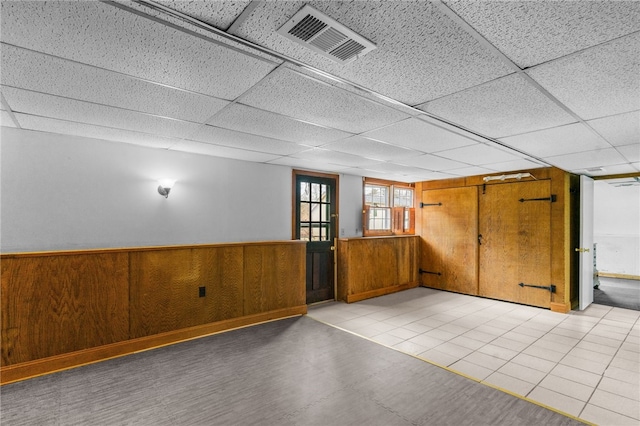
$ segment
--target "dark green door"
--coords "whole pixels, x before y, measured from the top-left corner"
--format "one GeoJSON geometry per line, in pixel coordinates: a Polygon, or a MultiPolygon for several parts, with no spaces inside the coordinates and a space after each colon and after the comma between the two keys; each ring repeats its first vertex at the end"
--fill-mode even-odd
{"type": "Polygon", "coordinates": [[[297,174],[296,178],[295,225],[295,238],[307,241],[306,272],[306,300],[308,304],[328,300],[334,300],[334,239],[336,235],[336,180],[331,178],[297,174]]]}

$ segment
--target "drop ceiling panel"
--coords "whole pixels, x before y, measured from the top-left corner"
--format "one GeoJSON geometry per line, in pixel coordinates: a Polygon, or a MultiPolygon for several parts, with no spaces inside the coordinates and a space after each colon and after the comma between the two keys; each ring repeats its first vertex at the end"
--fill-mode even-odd
{"type": "Polygon", "coordinates": [[[515,74],[434,101],[420,107],[424,110],[490,137],[497,138],[529,132],[575,122],[574,118],[550,100],[520,76],[515,74]]]}
{"type": "Polygon", "coordinates": [[[251,0],[235,1],[195,1],[173,0],[154,0],[157,3],[175,10],[207,23],[219,29],[227,29],[251,2],[251,0]]]}
{"type": "Polygon", "coordinates": [[[266,153],[277,155],[288,155],[308,149],[308,147],[304,147],[293,143],[264,137],[206,125],[202,127],[188,139],[200,142],[226,146],[235,148],[266,153]]]}
{"type": "Polygon", "coordinates": [[[640,32],[584,51],[574,55],[544,64],[526,72],[554,96],[585,120],[632,111],[640,109],[640,61],[640,32]]]}
{"type": "Polygon", "coordinates": [[[465,163],[456,161],[434,155],[427,154],[402,160],[401,163],[410,166],[414,166],[434,171],[440,171],[461,168],[469,165],[465,163]]]}
{"type": "Polygon", "coordinates": [[[141,132],[159,136],[180,138],[185,137],[195,132],[199,126],[194,123],[164,118],[75,100],[18,89],[3,87],[2,92],[12,109],[17,112],[69,121],[141,132]]]}
{"type": "Polygon", "coordinates": [[[432,172],[430,170],[426,170],[422,168],[416,167],[409,167],[404,165],[387,162],[378,164],[372,165],[366,167],[366,170],[371,171],[397,175],[398,176],[404,176],[413,175],[411,176],[427,175],[432,172]]]}
{"type": "Polygon", "coordinates": [[[571,170],[570,171],[577,174],[582,174],[590,176],[604,176],[622,174],[633,173],[637,173],[640,169],[640,163],[635,163],[633,164],[626,164],[609,166],[605,167],[601,170],[595,171],[589,171],[582,168],[571,170]]]}
{"type": "Polygon", "coordinates": [[[475,140],[450,131],[416,118],[410,118],[373,131],[366,132],[361,135],[377,140],[429,153],[476,144],[475,140]]]}
{"type": "Polygon", "coordinates": [[[358,133],[368,131],[407,118],[407,115],[396,110],[334,87],[319,81],[284,68],[280,68],[254,87],[247,95],[242,97],[241,103],[313,123],[349,132],[358,133]]]}
{"type": "Polygon", "coordinates": [[[490,146],[482,144],[477,144],[475,145],[439,152],[438,156],[444,157],[456,161],[474,165],[480,165],[510,161],[514,161],[520,159],[520,158],[512,154],[490,146]]]}
{"type": "Polygon", "coordinates": [[[640,30],[640,2],[634,1],[560,1],[551,3],[547,1],[446,1],[447,5],[503,53],[522,68],[533,66],[640,30]]]}
{"type": "Polygon", "coordinates": [[[351,133],[312,124],[270,112],[238,104],[233,104],[214,117],[209,123],[216,126],[241,131],[272,138],[313,146],[321,145],[330,142],[350,136],[351,133]]]}
{"type": "Polygon", "coordinates": [[[497,171],[502,172],[508,172],[520,170],[532,169],[544,167],[548,167],[548,165],[539,163],[535,161],[524,159],[519,160],[497,163],[492,163],[484,165],[483,167],[497,171]]]}
{"type": "Polygon", "coordinates": [[[342,166],[314,160],[289,157],[283,157],[267,162],[270,164],[288,166],[299,169],[310,170],[314,170],[326,172],[330,172],[337,173],[338,171],[342,172],[345,168],[345,166],[342,166]]]}
{"type": "Polygon", "coordinates": [[[497,60],[474,39],[429,2],[417,1],[309,1],[260,2],[249,18],[236,30],[236,35],[274,50],[313,66],[408,104],[413,105],[470,87],[510,73],[509,69],[497,60]],[[377,49],[344,66],[325,58],[279,35],[275,32],[305,4],[309,4],[377,45],[377,49]]]}
{"type": "Polygon", "coordinates": [[[183,140],[171,148],[171,150],[226,158],[230,158],[239,160],[255,162],[265,162],[279,158],[279,156],[260,152],[251,151],[223,146],[186,140],[183,140]]]}
{"type": "Polygon", "coordinates": [[[610,144],[615,146],[624,145],[628,145],[640,142],[640,111],[632,112],[588,121],[587,123],[604,137],[610,144]]]}
{"type": "Polygon", "coordinates": [[[363,157],[321,148],[314,148],[291,155],[291,157],[302,159],[307,159],[318,162],[321,162],[350,167],[363,167],[381,163],[381,161],[369,159],[363,157]]]}
{"type": "Polygon", "coordinates": [[[640,139],[636,144],[630,145],[620,146],[616,147],[619,152],[631,163],[640,161],[640,139]]]}
{"type": "Polygon", "coordinates": [[[576,123],[511,137],[500,139],[506,144],[522,151],[538,157],[547,157],[605,148],[609,148],[610,145],[592,132],[584,125],[580,123],[576,123]]]}
{"type": "Polygon", "coordinates": [[[622,165],[629,162],[615,149],[611,148],[610,148],[591,151],[545,158],[545,161],[555,166],[565,170],[569,170],[586,169],[596,167],[606,167],[616,165],[622,165]]]}
{"type": "Polygon", "coordinates": [[[23,47],[157,82],[225,99],[234,99],[270,72],[275,66],[272,62],[256,58],[202,39],[155,21],[123,10],[103,2],[91,1],[65,2],[6,2],[2,1],[2,32],[3,42],[23,47]]]}
{"type": "Polygon", "coordinates": [[[421,154],[420,152],[376,141],[358,136],[348,138],[323,146],[326,148],[332,150],[383,161],[398,160],[404,158],[409,158],[421,154]]]}
{"type": "Polygon", "coordinates": [[[174,118],[198,122],[203,122],[229,103],[220,99],[182,90],[177,90],[166,86],[145,81],[114,72],[57,58],[47,55],[2,44],[2,59],[3,71],[1,77],[1,84],[86,101],[174,118]]]}
{"type": "Polygon", "coordinates": [[[138,145],[148,147],[166,149],[177,143],[180,140],[176,138],[166,138],[145,133],[99,126],[30,115],[17,114],[21,126],[26,129],[52,133],[77,136],[138,145]]]}
{"type": "Polygon", "coordinates": [[[477,166],[472,166],[459,169],[448,170],[447,173],[456,176],[466,177],[469,176],[474,176],[486,174],[494,174],[495,170],[477,166]]]}

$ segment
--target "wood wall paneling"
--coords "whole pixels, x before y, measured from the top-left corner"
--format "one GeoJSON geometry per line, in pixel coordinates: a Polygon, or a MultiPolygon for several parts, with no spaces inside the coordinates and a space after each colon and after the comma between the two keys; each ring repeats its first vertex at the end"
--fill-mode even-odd
{"type": "Polygon", "coordinates": [[[2,366],[19,363],[129,339],[129,320],[128,257],[126,253],[99,253],[90,255],[80,254],[61,256],[6,257],[1,260],[2,358],[2,366]]]}
{"type": "Polygon", "coordinates": [[[242,316],[243,312],[243,247],[239,246],[195,248],[131,253],[131,337],[135,338],[242,316]],[[205,287],[205,297],[199,297],[199,287],[205,287]]]}
{"type": "Polygon", "coordinates": [[[488,186],[479,194],[479,232],[483,236],[479,254],[479,294],[484,296],[536,306],[550,308],[551,296],[549,291],[531,287],[520,287],[519,283],[543,286],[549,286],[551,282],[551,201],[518,201],[522,199],[550,198],[550,181],[545,181],[519,182],[488,186]]]}
{"type": "Polygon", "coordinates": [[[248,315],[287,307],[305,305],[306,267],[306,244],[300,243],[298,244],[281,244],[249,245],[244,247],[244,315],[248,315]]]}
{"type": "Polygon", "coordinates": [[[456,188],[422,190],[422,201],[425,205],[421,210],[422,221],[421,225],[422,235],[420,255],[420,268],[427,272],[421,273],[421,283],[425,286],[473,295],[478,295],[478,224],[477,191],[476,187],[460,187],[456,188]]]}

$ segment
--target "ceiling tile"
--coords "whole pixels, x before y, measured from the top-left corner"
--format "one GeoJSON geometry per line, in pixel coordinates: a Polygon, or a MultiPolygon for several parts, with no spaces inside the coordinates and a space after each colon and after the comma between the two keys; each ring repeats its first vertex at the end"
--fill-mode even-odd
{"type": "Polygon", "coordinates": [[[385,161],[396,160],[404,158],[408,158],[422,154],[414,150],[411,150],[393,145],[376,141],[359,136],[355,136],[325,145],[324,148],[332,150],[360,156],[373,159],[385,161]]]}
{"type": "Polygon", "coordinates": [[[547,63],[526,72],[564,104],[585,120],[632,111],[640,109],[640,61],[640,32],[587,50],[571,56],[547,63]]]}
{"type": "Polygon", "coordinates": [[[25,112],[29,114],[69,121],[141,132],[166,137],[182,138],[194,133],[198,128],[199,124],[183,121],[163,118],[136,112],[64,98],[18,89],[3,87],[2,92],[10,105],[15,112],[25,112]]]}
{"type": "Polygon", "coordinates": [[[99,1],[45,2],[32,2],[28,1],[4,2],[0,3],[2,8],[2,34],[3,42],[50,54],[180,88],[225,99],[234,99],[270,72],[276,66],[273,62],[260,59],[186,33],[182,31],[99,1]]]}
{"type": "Polygon", "coordinates": [[[477,141],[458,133],[455,133],[437,125],[425,122],[424,120],[416,118],[410,118],[379,129],[367,132],[361,135],[370,138],[400,146],[409,148],[429,153],[476,144],[477,141]]]}
{"type": "Polygon", "coordinates": [[[477,166],[470,166],[472,167],[460,168],[461,169],[448,170],[447,173],[456,176],[464,176],[462,177],[470,176],[474,176],[486,174],[491,174],[496,172],[490,169],[477,166]]]}
{"type": "Polygon", "coordinates": [[[4,110],[2,110],[0,114],[0,124],[1,126],[10,127],[17,127],[8,112],[4,110]]]}
{"type": "Polygon", "coordinates": [[[225,106],[229,102],[216,98],[152,83],[114,72],[2,44],[2,59],[3,71],[0,79],[3,85],[26,89],[50,94],[168,117],[197,122],[203,122],[225,106]]]}
{"type": "Polygon", "coordinates": [[[550,100],[519,75],[515,74],[428,103],[419,108],[490,137],[498,138],[542,129],[575,122],[574,118],[550,100]]]}
{"type": "Polygon", "coordinates": [[[18,112],[17,116],[23,128],[31,130],[77,136],[133,144],[148,147],[166,149],[177,143],[180,140],[176,138],[166,138],[145,133],[99,126],[36,116],[20,114],[18,112]]]}
{"type": "Polygon", "coordinates": [[[640,111],[633,112],[592,120],[587,122],[590,126],[600,133],[609,143],[615,146],[632,144],[640,142],[640,111]]]}
{"type": "Polygon", "coordinates": [[[637,173],[640,169],[640,163],[636,163],[632,164],[628,164],[614,165],[605,167],[601,170],[597,171],[588,171],[583,168],[575,169],[569,171],[573,173],[590,176],[604,176],[621,174],[632,173],[637,173]]]}
{"type": "Polygon", "coordinates": [[[640,161],[640,139],[636,144],[631,145],[619,146],[615,148],[631,163],[640,161]]]}
{"type": "Polygon", "coordinates": [[[540,1],[464,1],[445,0],[447,5],[503,53],[522,68],[533,66],[640,30],[640,3],[636,1],[560,1],[556,2],[540,1]]]}
{"type": "Polygon", "coordinates": [[[309,122],[354,133],[359,133],[374,129],[406,118],[409,116],[393,109],[303,75],[284,68],[281,68],[271,74],[256,86],[246,95],[242,97],[241,102],[245,104],[309,122]]]}
{"type": "Polygon", "coordinates": [[[289,142],[264,137],[206,125],[201,127],[196,133],[189,137],[190,140],[201,142],[266,153],[277,155],[288,155],[308,149],[309,148],[289,142]]]}
{"type": "Polygon", "coordinates": [[[468,166],[468,164],[436,156],[436,155],[427,154],[423,155],[401,160],[401,163],[409,166],[413,166],[434,171],[440,171],[460,168],[468,166]]]}
{"type": "Polygon", "coordinates": [[[482,144],[478,144],[470,146],[439,152],[438,156],[444,157],[452,160],[475,165],[480,165],[497,163],[509,161],[514,161],[519,159],[519,157],[494,147],[482,144]]]}
{"type": "Polygon", "coordinates": [[[621,165],[629,162],[614,148],[608,148],[604,149],[550,157],[543,159],[553,165],[562,169],[567,170],[586,169],[596,167],[607,167],[615,165],[621,165]]]}
{"type": "Polygon", "coordinates": [[[291,157],[303,159],[308,159],[313,161],[322,162],[338,165],[354,167],[362,167],[380,163],[381,161],[369,159],[363,157],[340,152],[330,150],[321,148],[314,148],[291,155],[291,157]]]}
{"type": "Polygon", "coordinates": [[[195,1],[173,0],[155,0],[155,2],[180,12],[207,23],[219,29],[226,30],[251,2],[251,0],[217,1],[195,1]]]}
{"type": "Polygon", "coordinates": [[[294,58],[312,66],[348,80],[405,103],[413,105],[479,84],[509,73],[509,69],[497,60],[472,37],[446,16],[432,2],[416,1],[315,1],[271,1],[261,2],[246,21],[236,30],[236,35],[294,58]],[[376,44],[378,48],[346,65],[335,63],[277,34],[276,30],[288,20],[305,4],[309,4],[376,44]]]}
{"type": "Polygon", "coordinates": [[[506,138],[500,140],[508,145],[537,157],[548,157],[552,156],[593,150],[603,148],[609,148],[610,145],[592,132],[584,125],[580,123],[571,124],[506,138]]]}
{"type": "Polygon", "coordinates": [[[535,161],[524,159],[519,160],[497,163],[492,163],[484,165],[484,167],[490,169],[501,172],[507,172],[545,167],[549,166],[535,161]]]}
{"type": "Polygon", "coordinates": [[[171,150],[219,157],[236,159],[238,160],[254,162],[266,162],[278,158],[279,156],[265,153],[245,150],[223,146],[186,140],[183,140],[171,148],[171,150]]]}
{"type": "Polygon", "coordinates": [[[412,167],[404,165],[387,162],[377,164],[366,167],[366,170],[390,174],[406,176],[409,175],[415,176],[424,174],[426,175],[432,172],[430,170],[426,170],[422,168],[416,167],[412,167]]]}
{"type": "Polygon", "coordinates": [[[321,145],[330,142],[350,136],[351,133],[316,125],[274,113],[238,104],[232,104],[213,118],[209,123],[216,126],[241,131],[272,138],[313,146],[321,145]]]}
{"type": "Polygon", "coordinates": [[[280,157],[280,158],[267,162],[270,164],[288,166],[299,169],[310,170],[314,170],[326,172],[332,172],[334,173],[341,172],[347,167],[334,164],[318,161],[307,159],[296,158],[290,157],[280,157]]]}

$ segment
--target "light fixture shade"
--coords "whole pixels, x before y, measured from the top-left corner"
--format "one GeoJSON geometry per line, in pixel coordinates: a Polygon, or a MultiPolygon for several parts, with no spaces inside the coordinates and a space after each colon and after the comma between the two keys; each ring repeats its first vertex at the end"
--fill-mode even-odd
{"type": "Polygon", "coordinates": [[[168,178],[164,178],[159,180],[158,193],[166,198],[168,198],[169,193],[171,189],[175,183],[175,179],[168,178]]]}

